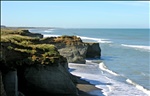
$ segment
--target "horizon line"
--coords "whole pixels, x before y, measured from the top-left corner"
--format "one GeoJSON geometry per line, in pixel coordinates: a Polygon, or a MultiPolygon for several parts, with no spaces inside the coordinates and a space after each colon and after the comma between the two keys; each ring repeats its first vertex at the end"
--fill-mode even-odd
{"type": "Polygon", "coordinates": [[[14,27],[18,28],[16,27],[21,28],[21,27],[26,28],[55,28],[68,29],[150,29],[150,27],[148,28],[144,28],[140,27],[142,28],[136,27],[89,27],[91,28],[87,27],[50,27],[46,26],[48,27],[43,26],[45,27],[41,26],[4,26],[6,27],[1,26],[1,28],[7,28],[12,27],[16,28],[14,27]]]}

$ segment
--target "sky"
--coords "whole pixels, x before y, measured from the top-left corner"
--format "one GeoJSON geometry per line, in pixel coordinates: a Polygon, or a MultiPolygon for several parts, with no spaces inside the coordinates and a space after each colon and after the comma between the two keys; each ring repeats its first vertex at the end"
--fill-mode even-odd
{"type": "Polygon", "coordinates": [[[150,28],[150,20],[149,16],[150,6],[149,7],[150,2],[148,1],[1,1],[1,25],[4,25],[14,27],[51,27],[72,28],[150,28]]]}

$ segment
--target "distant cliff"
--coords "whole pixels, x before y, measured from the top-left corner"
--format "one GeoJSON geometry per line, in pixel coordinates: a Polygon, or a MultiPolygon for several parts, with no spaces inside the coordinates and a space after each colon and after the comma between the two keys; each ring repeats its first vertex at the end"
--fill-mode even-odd
{"type": "Polygon", "coordinates": [[[1,25],[1,28],[6,28],[6,26],[5,25],[1,25]]]}

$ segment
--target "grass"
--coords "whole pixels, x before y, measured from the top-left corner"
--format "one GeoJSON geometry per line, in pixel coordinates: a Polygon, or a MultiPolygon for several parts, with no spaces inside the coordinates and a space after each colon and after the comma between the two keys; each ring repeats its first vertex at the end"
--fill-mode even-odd
{"type": "Polygon", "coordinates": [[[27,36],[23,36],[22,34],[27,34],[23,31],[19,29],[20,30],[1,29],[1,59],[5,60],[5,64],[6,63],[11,66],[16,66],[17,64],[21,65],[26,64],[30,65],[37,64],[47,64],[52,65],[56,64],[57,66],[56,62],[58,62],[60,57],[60,55],[57,49],[54,45],[50,44],[40,44],[40,38],[35,38],[27,36]],[[3,48],[2,46],[3,44],[3,48]],[[11,65],[10,63],[11,61],[11,65]]]}
{"type": "Polygon", "coordinates": [[[20,34],[20,35],[26,32],[22,31],[25,29],[12,29],[14,30],[7,28],[1,28],[1,35],[16,34],[20,34]]]}
{"type": "Polygon", "coordinates": [[[61,36],[59,37],[54,39],[55,42],[60,43],[65,43],[67,45],[79,44],[83,42],[82,41],[79,37],[73,36],[69,36],[63,35],[65,36],[61,36]]]}
{"type": "Polygon", "coordinates": [[[53,44],[62,45],[62,44],[67,45],[78,45],[83,44],[81,39],[79,37],[73,36],[62,36],[55,38],[56,37],[50,38],[51,37],[46,38],[42,38],[32,37],[33,36],[35,36],[35,35],[29,32],[28,31],[28,30],[15,29],[11,30],[13,29],[2,28],[1,30],[1,50],[0,50],[1,55],[1,59],[5,60],[5,63],[10,64],[11,61],[14,64],[11,64],[16,66],[17,64],[21,65],[25,64],[30,65],[36,64],[51,65],[57,65],[61,58],[62,58],[57,49],[53,44]],[[2,47],[2,45],[3,45],[5,46],[2,47]],[[29,35],[33,35],[31,36],[29,35]]]}

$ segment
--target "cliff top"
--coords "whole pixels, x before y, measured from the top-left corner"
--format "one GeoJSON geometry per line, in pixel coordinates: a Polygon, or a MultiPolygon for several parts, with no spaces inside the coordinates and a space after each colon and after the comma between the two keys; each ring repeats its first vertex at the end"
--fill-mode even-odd
{"type": "MultiPolygon", "coordinates": [[[[57,65],[56,61],[57,62],[59,62],[59,58],[60,60],[62,56],[59,53],[57,49],[54,45],[50,44],[41,44],[39,43],[40,39],[41,38],[37,38],[37,33],[34,38],[33,36],[35,36],[27,30],[19,30],[5,29],[1,29],[1,51],[1,62],[5,63],[5,65],[12,67],[25,64],[25,65],[42,64],[47,64],[51,65],[55,64],[57,65]]],[[[38,35],[40,35],[39,33],[38,35]]]]}

